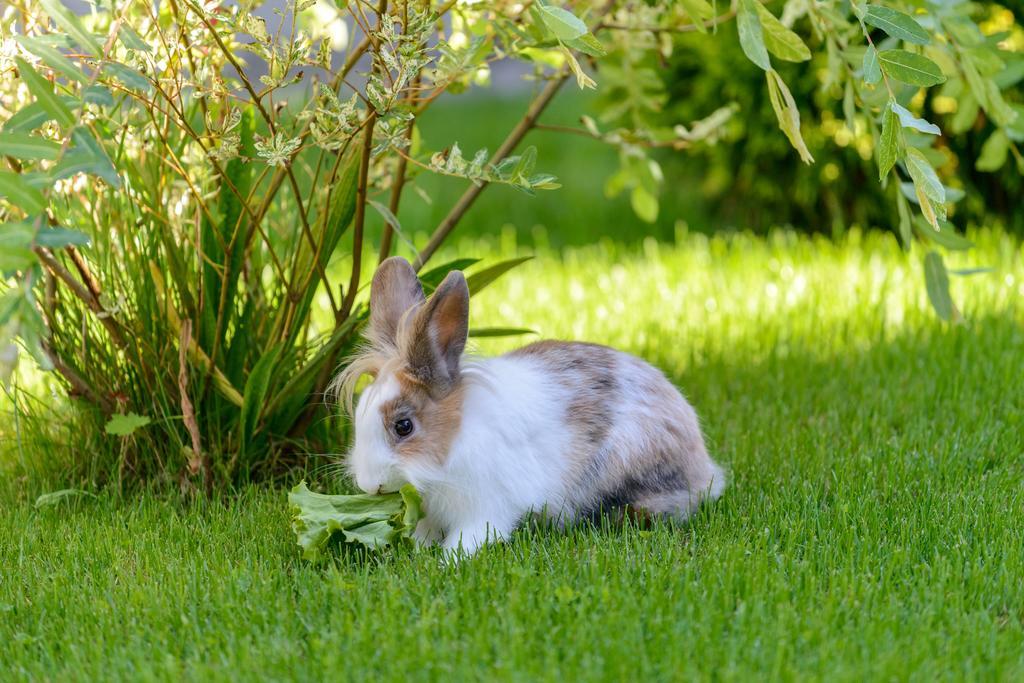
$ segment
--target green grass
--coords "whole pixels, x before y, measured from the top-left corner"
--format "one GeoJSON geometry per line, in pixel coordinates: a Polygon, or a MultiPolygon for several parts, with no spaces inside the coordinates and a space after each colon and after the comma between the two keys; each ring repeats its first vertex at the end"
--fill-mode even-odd
{"type": "MultiPolygon", "coordinates": [[[[185,505],[152,493],[121,500],[106,492],[36,511],[30,501],[54,481],[23,479],[8,426],[5,484],[0,485],[0,678],[67,680],[367,679],[638,680],[663,679],[1019,679],[1024,675],[1024,392],[1024,265],[1019,244],[997,234],[974,234],[981,247],[969,259],[995,267],[995,272],[953,281],[967,323],[942,325],[927,308],[918,260],[902,257],[891,238],[851,236],[840,245],[776,232],[770,239],[681,237],[677,247],[624,248],[607,243],[558,255],[545,253],[474,299],[473,324],[530,326],[549,336],[578,338],[617,345],[658,363],[685,390],[701,415],[712,451],[733,476],[725,496],[683,528],[587,528],[565,533],[532,529],[453,568],[428,551],[367,558],[346,554],[322,567],[300,562],[288,523],[283,490],[252,487],[236,498],[185,505]]],[[[460,253],[490,254],[486,245],[463,244],[460,253]]],[[[506,340],[480,346],[487,353],[507,346],[506,340]]],[[[25,459],[44,458],[28,444],[25,459]]]]}

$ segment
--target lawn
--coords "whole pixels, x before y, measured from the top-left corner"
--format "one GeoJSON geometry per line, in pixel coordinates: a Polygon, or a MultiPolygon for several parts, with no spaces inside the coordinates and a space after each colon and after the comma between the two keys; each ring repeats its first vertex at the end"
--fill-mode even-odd
{"type": "MultiPolygon", "coordinates": [[[[249,488],[236,497],[185,505],[161,495],[79,497],[38,511],[31,503],[50,483],[20,473],[45,454],[18,448],[6,423],[0,503],[0,679],[213,680],[227,679],[538,680],[829,679],[1019,679],[1024,675],[1024,389],[1024,267],[1019,243],[995,233],[976,233],[979,250],[953,259],[953,268],[979,262],[995,271],[953,281],[966,323],[950,327],[928,309],[918,257],[902,256],[891,236],[850,235],[836,243],[775,232],[770,238],[679,236],[675,244],[598,245],[540,254],[474,300],[473,324],[529,326],[544,335],[605,342],[641,355],[664,369],[697,406],[714,456],[732,472],[726,495],[683,527],[598,526],[565,533],[533,528],[457,566],[446,566],[434,552],[402,552],[367,558],[348,553],[317,567],[298,559],[282,489],[249,488]]],[[[497,247],[463,241],[459,253],[494,256],[497,247]]],[[[487,340],[480,352],[498,351],[512,342],[487,340]]]]}
{"type": "MultiPolygon", "coordinates": [[[[433,552],[403,552],[368,558],[349,553],[318,567],[298,559],[282,489],[253,486],[236,498],[186,506],[160,495],[83,497],[37,511],[31,503],[42,483],[18,479],[17,450],[9,446],[0,512],[0,670],[3,679],[178,680],[270,678],[579,680],[808,678],[836,680],[965,678],[1012,679],[1024,676],[1024,418],[1024,309],[1024,272],[1018,244],[992,233],[975,234],[981,246],[972,258],[996,270],[953,283],[968,323],[954,328],[938,323],[927,305],[920,273],[885,236],[828,243],[777,232],[771,239],[680,237],[678,248],[648,242],[640,249],[599,246],[541,255],[473,301],[476,325],[526,325],[547,335],[607,342],[639,353],[667,371],[696,404],[715,456],[732,472],[727,495],[683,527],[592,526],[567,533],[534,528],[457,566],[445,566],[433,552]]],[[[509,345],[508,340],[487,342],[481,352],[509,345]]],[[[19,458],[41,459],[28,443],[19,458]]],[[[485,247],[464,242],[463,254],[485,247]]]]}

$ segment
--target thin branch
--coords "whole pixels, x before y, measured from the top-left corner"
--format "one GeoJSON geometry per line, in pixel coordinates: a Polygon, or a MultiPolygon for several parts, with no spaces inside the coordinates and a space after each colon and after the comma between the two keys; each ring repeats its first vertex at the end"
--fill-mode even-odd
{"type": "MultiPolygon", "coordinates": [[[[610,145],[615,145],[619,143],[599,133],[596,134],[587,129],[567,126],[544,124],[537,123],[534,127],[539,130],[578,135],[584,137],[610,145]]],[[[667,148],[677,150],[689,149],[692,145],[688,140],[680,139],[674,139],[659,141],[634,138],[625,139],[621,141],[646,148],[667,148]]]]}
{"type": "Polygon", "coordinates": [[[111,401],[94,389],[77,371],[67,364],[63,360],[52,348],[49,343],[44,341],[42,345],[43,350],[55,369],[68,383],[74,391],[83,396],[96,405],[105,413],[111,413],[113,409],[111,401]]]}
{"type": "Polygon", "coordinates": [[[42,262],[50,271],[54,275],[64,282],[75,296],[79,298],[86,306],[96,314],[98,320],[108,331],[112,339],[119,348],[125,349],[127,344],[110,312],[103,307],[98,298],[94,298],[92,292],[73,277],[69,271],[46,249],[35,246],[34,251],[42,262]]]}
{"type": "MultiPolygon", "coordinates": [[[[508,135],[491,159],[491,164],[496,164],[509,155],[535,125],[538,118],[557,93],[560,87],[571,75],[569,69],[563,68],[543,89],[532,101],[523,117],[508,135]]],[[[427,244],[416,257],[413,266],[418,271],[430,259],[472,205],[488,183],[484,181],[479,184],[471,184],[433,232],[427,244]]]]}
{"type": "MultiPolygon", "coordinates": [[[[398,161],[389,202],[389,209],[392,215],[397,216],[403,189],[405,184],[408,161],[406,155],[400,155],[398,161]]],[[[382,262],[390,255],[393,239],[394,229],[390,222],[385,221],[379,249],[378,263],[382,262]]],[[[411,142],[414,131],[415,118],[406,127],[405,139],[411,142]]],[[[413,82],[414,86],[419,83],[421,76],[418,72],[413,82]]]]}
{"type": "Polygon", "coordinates": [[[720,15],[704,21],[672,26],[630,25],[611,22],[603,22],[595,30],[604,28],[604,29],[628,31],[643,31],[655,33],[686,33],[706,30],[735,17],[737,10],[735,4],[730,10],[720,15]]]}

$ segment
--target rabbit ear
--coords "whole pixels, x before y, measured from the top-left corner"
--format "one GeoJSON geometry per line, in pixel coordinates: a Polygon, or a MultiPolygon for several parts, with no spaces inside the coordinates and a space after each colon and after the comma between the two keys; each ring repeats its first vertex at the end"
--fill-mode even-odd
{"type": "Polygon", "coordinates": [[[435,395],[447,393],[458,382],[460,357],[465,347],[468,333],[469,301],[469,292],[466,280],[461,271],[451,271],[437,288],[428,302],[416,315],[405,350],[405,358],[413,376],[427,386],[428,390],[435,395]]]}
{"type": "Polygon", "coordinates": [[[413,268],[407,260],[398,256],[393,256],[382,262],[374,275],[371,286],[370,305],[370,337],[372,342],[392,346],[396,345],[397,329],[402,317],[408,310],[423,303],[425,299],[422,287],[413,268]]]}

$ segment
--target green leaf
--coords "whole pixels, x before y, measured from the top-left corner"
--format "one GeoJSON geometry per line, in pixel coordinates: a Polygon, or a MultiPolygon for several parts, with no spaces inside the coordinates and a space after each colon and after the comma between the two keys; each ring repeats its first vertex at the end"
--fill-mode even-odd
{"type": "Polygon", "coordinates": [[[0,155],[13,157],[22,160],[52,160],[56,159],[61,149],[61,145],[53,141],[22,133],[10,132],[2,132],[0,136],[0,155]]]}
{"type": "Polygon", "coordinates": [[[244,457],[256,428],[258,420],[262,411],[274,371],[277,366],[282,344],[276,344],[263,354],[249,374],[243,392],[243,400],[241,409],[240,424],[241,433],[240,444],[240,457],[244,457]]]}
{"type": "Polygon", "coordinates": [[[981,106],[999,126],[1010,126],[1017,118],[1017,112],[1006,102],[994,80],[986,77],[979,73],[978,68],[975,62],[976,55],[974,51],[960,50],[961,62],[965,78],[973,95],[981,106]]]}
{"type": "Polygon", "coordinates": [[[516,336],[530,334],[536,334],[536,331],[526,328],[513,328],[491,327],[479,328],[470,329],[468,333],[469,337],[485,338],[496,337],[516,336]]]}
{"type": "Polygon", "coordinates": [[[120,26],[118,37],[125,46],[131,49],[148,52],[152,52],[152,47],[129,25],[126,23],[120,26]]]}
{"type": "Polygon", "coordinates": [[[912,43],[922,45],[928,44],[930,40],[929,34],[910,16],[899,11],[878,5],[869,5],[863,17],[864,22],[881,29],[891,37],[912,43]]]}
{"type": "Polygon", "coordinates": [[[899,220],[898,229],[902,244],[905,250],[909,250],[912,243],[912,228],[910,207],[902,192],[897,192],[897,204],[899,220]]]}
{"type": "Polygon", "coordinates": [[[0,225],[0,273],[8,275],[16,271],[23,271],[34,265],[38,260],[31,248],[35,232],[31,224],[26,221],[19,222],[0,225]]]}
{"type": "Polygon", "coordinates": [[[657,197],[641,185],[636,185],[632,190],[630,196],[631,205],[636,215],[645,222],[650,223],[654,223],[657,219],[659,211],[659,202],[657,197]]]}
{"type": "Polygon", "coordinates": [[[928,251],[924,258],[924,268],[927,292],[932,305],[939,317],[947,321],[953,319],[955,310],[949,290],[949,280],[945,265],[940,254],[934,251],[928,251]]]}
{"type": "Polygon", "coordinates": [[[739,0],[737,19],[737,27],[741,48],[750,61],[764,70],[768,72],[771,68],[770,60],[764,40],[763,30],[757,9],[759,3],[755,0],[739,0]]]}
{"type": "Polygon", "coordinates": [[[55,48],[35,38],[20,35],[15,37],[16,41],[25,49],[38,57],[48,66],[72,80],[85,84],[89,81],[88,77],[63,54],[55,48]]]}
{"type": "Polygon", "coordinates": [[[989,137],[984,144],[975,165],[977,170],[987,172],[994,172],[1004,165],[1008,157],[1010,142],[1005,132],[1000,129],[996,129],[989,137]]]}
{"type": "Polygon", "coordinates": [[[434,290],[452,270],[464,270],[469,267],[480,261],[480,259],[474,258],[461,258],[448,262],[419,275],[421,283],[427,293],[434,290]]]}
{"type": "Polygon", "coordinates": [[[106,152],[88,129],[83,126],[79,126],[72,131],[72,139],[75,145],[61,160],[53,170],[53,179],[61,179],[73,176],[78,173],[88,173],[101,178],[114,188],[121,186],[121,179],[106,152]]]}
{"type": "Polygon", "coordinates": [[[405,484],[399,492],[405,505],[405,511],[402,519],[404,527],[410,533],[414,532],[418,523],[424,516],[421,496],[412,484],[405,484]]]}
{"type": "Polygon", "coordinates": [[[400,235],[402,234],[402,228],[398,219],[390,209],[382,204],[373,200],[367,199],[368,203],[379,213],[384,220],[394,231],[400,235]]]}
{"type": "Polygon", "coordinates": [[[141,416],[131,412],[126,414],[116,414],[112,416],[105,426],[105,430],[107,434],[119,436],[126,436],[130,435],[140,428],[146,426],[151,423],[151,419],[147,416],[141,416]]]}
{"type": "Polygon", "coordinates": [[[356,527],[342,529],[343,536],[348,543],[359,543],[370,549],[381,549],[391,544],[395,536],[395,530],[389,522],[385,520],[371,523],[356,527]]]}
{"type": "Polygon", "coordinates": [[[588,33],[578,38],[566,40],[562,41],[565,45],[571,48],[593,57],[601,57],[606,56],[607,52],[603,44],[594,36],[588,33]]]}
{"type": "Polygon", "coordinates": [[[72,126],[75,120],[70,110],[54,92],[52,84],[36,72],[33,67],[19,57],[15,58],[20,77],[41,106],[62,126],[72,126]]]}
{"type": "Polygon", "coordinates": [[[769,52],[782,60],[794,62],[801,62],[811,59],[811,53],[800,37],[787,27],[759,2],[755,2],[754,6],[761,24],[764,44],[769,52]]]}
{"type": "Polygon", "coordinates": [[[944,204],[946,200],[944,188],[936,172],[921,152],[909,146],[906,151],[905,162],[909,173],[914,182],[915,187],[931,200],[939,204],[944,204]]]}
{"type": "Polygon", "coordinates": [[[61,0],[38,0],[46,12],[58,26],[68,33],[80,47],[90,52],[94,56],[100,56],[102,48],[94,36],[85,29],[74,14],[63,6],[61,0]]]}
{"type": "Polygon", "coordinates": [[[0,131],[14,133],[27,133],[38,128],[51,119],[51,115],[37,102],[33,102],[23,107],[6,121],[0,129],[0,131]]]}
{"type": "Polygon", "coordinates": [[[882,129],[879,139],[878,153],[879,175],[880,182],[886,177],[900,156],[902,135],[897,114],[890,108],[886,108],[883,114],[883,122],[882,129]]]}
{"type": "Polygon", "coordinates": [[[54,248],[62,248],[70,245],[81,246],[89,246],[91,237],[79,231],[70,229],[45,227],[40,229],[36,234],[35,239],[35,244],[39,246],[54,248]]]}
{"type": "Polygon", "coordinates": [[[287,495],[292,518],[292,527],[305,559],[312,560],[318,559],[326,548],[331,536],[341,532],[349,543],[361,543],[372,549],[377,549],[410,537],[423,515],[421,498],[411,485],[406,485],[400,492],[381,495],[326,495],[310,491],[303,480],[287,495]]]}
{"type": "Polygon", "coordinates": [[[956,232],[953,226],[947,221],[938,221],[940,229],[936,230],[924,217],[918,217],[915,222],[921,234],[930,241],[938,245],[954,251],[965,251],[975,247],[974,243],[956,232]]]}
{"type": "Polygon", "coordinates": [[[0,197],[6,197],[10,203],[20,208],[28,215],[41,213],[47,205],[46,199],[39,190],[29,185],[17,174],[5,171],[0,171],[0,197]]]}
{"type": "Polygon", "coordinates": [[[704,23],[714,16],[714,8],[705,0],[680,0],[680,4],[682,5],[685,12],[690,19],[693,26],[699,33],[707,33],[707,28],[704,23]]]}
{"type": "Polygon", "coordinates": [[[890,101],[890,109],[897,115],[902,126],[916,130],[923,133],[935,135],[941,135],[941,131],[938,126],[920,118],[916,117],[908,110],[894,101],[890,101]]]}
{"type": "Polygon", "coordinates": [[[97,496],[91,492],[80,489],[64,489],[40,495],[35,501],[34,506],[37,509],[54,506],[65,500],[85,496],[96,498],[97,496]]]}
{"type": "Polygon", "coordinates": [[[580,38],[588,32],[585,23],[570,12],[560,7],[552,6],[538,1],[535,5],[543,23],[559,40],[566,41],[580,38]]]}
{"type": "Polygon", "coordinates": [[[475,273],[467,277],[467,284],[471,295],[475,295],[508,271],[533,258],[533,256],[523,256],[503,261],[475,273]]]}
{"type": "Polygon", "coordinates": [[[109,62],[104,65],[103,69],[104,73],[110,73],[128,87],[148,94],[152,89],[152,83],[142,74],[134,69],[119,63],[113,62],[109,62]]]}
{"type": "Polygon", "coordinates": [[[865,82],[869,84],[877,84],[881,79],[881,71],[878,59],[878,54],[874,46],[869,44],[864,54],[862,66],[863,77],[865,82]]]}
{"type": "Polygon", "coordinates": [[[779,123],[780,129],[785,133],[791,144],[798,152],[804,163],[813,163],[814,159],[806,145],[800,129],[800,114],[794,99],[786,84],[774,69],[769,69],[766,74],[769,90],[770,101],[779,123]]]}
{"type": "Polygon", "coordinates": [[[927,87],[941,83],[946,80],[939,66],[925,56],[899,49],[881,51],[878,55],[879,62],[883,71],[894,79],[914,86],[927,87]]]}

